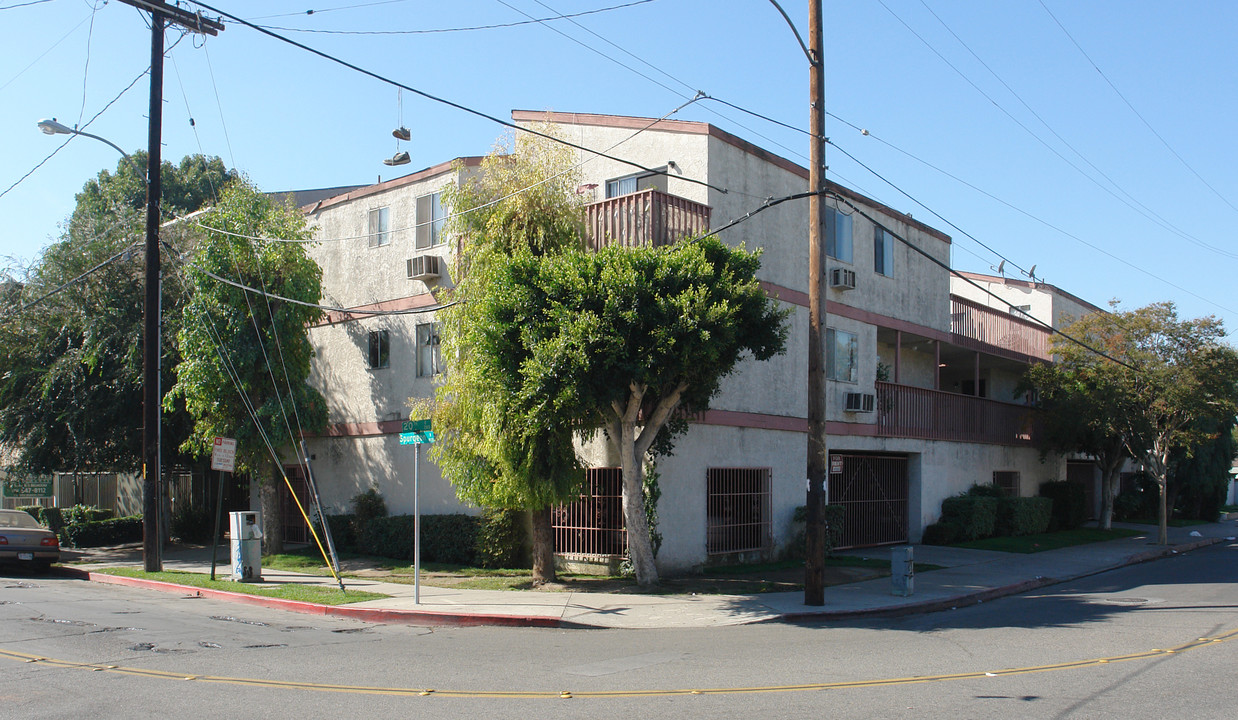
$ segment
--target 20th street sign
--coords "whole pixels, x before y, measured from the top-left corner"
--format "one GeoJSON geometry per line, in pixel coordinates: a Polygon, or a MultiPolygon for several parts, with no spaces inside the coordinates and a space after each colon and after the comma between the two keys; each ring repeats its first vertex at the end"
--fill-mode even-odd
{"type": "Polygon", "coordinates": [[[404,421],[402,424],[402,431],[400,434],[400,444],[403,445],[433,443],[435,439],[430,419],[416,420],[404,421]]]}

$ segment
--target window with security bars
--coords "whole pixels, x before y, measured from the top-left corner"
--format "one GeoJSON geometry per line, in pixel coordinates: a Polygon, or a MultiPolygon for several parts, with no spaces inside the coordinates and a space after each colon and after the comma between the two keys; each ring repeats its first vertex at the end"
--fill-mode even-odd
{"type": "Polygon", "coordinates": [[[587,471],[586,490],[577,501],[552,508],[552,521],[556,554],[602,557],[622,556],[626,549],[626,534],[622,506],[622,468],[592,468],[587,471]]]}
{"type": "Polygon", "coordinates": [[[744,552],[769,549],[771,545],[770,480],[772,471],[767,468],[709,468],[707,472],[707,553],[714,554],[744,552]]]}
{"type": "Polygon", "coordinates": [[[1020,497],[1020,473],[1017,471],[993,471],[993,483],[1005,491],[1008,496],[1013,497],[1020,497]]]}
{"type": "Polygon", "coordinates": [[[430,377],[441,373],[443,369],[440,346],[440,323],[428,323],[416,325],[417,377],[430,377]]]}

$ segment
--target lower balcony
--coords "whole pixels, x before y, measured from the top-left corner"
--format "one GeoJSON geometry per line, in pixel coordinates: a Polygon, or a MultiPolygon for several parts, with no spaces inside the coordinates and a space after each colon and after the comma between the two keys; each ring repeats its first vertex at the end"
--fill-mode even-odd
{"type": "Polygon", "coordinates": [[[1038,425],[1034,407],[1002,402],[979,397],[884,382],[876,382],[876,406],[878,435],[891,437],[1028,446],[1036,444],[1038,425]]]}

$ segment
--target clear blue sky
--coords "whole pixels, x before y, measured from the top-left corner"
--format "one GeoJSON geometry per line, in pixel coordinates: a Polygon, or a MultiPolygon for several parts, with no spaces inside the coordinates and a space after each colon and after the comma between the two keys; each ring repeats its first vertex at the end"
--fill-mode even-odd
{"type": "MultiPolygon", "coordinates": [[[[1128,307],[1172,299],[1184,316],[1216,314],[1238,332],[1238,301],[1231,289],[1238,247],[1231,239],[1238,220],[1238,147],[1234,139],[1238,3],[1062,0],[826,0],[827,110],[870,133],[866,137],[832,116],[826,129],[833,141],[914,198],[915,202],[831,147],[830,177],[951,234],[955,268],[988,273],[1001,259],[969,234],[1025,270],[1100,306],[1117,297],[1128,307]]],[[[654,0],[567,21],[440,33],[361,35],[278,30],[282,34],[453,102],[505,119],[513,108],[661,117],[698,90],[803,129],[808,124],[807,62],[782,18],[767,0],[654,0]]],[[[412,164],[399,169],[381,165],[396,149],[390,130],[398,123],[397,90],[231,22],[216,38],[185,37],[171,52],[165,70],[164,159],[199,152],[220,156],[266,191],[371,183],[459,156],[485,154],[503,127],[404,92],[402,118],[412,132],[412,164]]],[[[0,0],[0,191],[43,160],[62,140],[39,134],[35,121],[52,115],[70,126],[95,114],[148,66],[149,33],[142,14],[120,2],[0,0]]],[[[218,7],[260,24],[323,31],[415,31],[494,25],[612,7],[626,0],[439,0],[251,2],[216,0],[218,7]]],[[[31,260],[55,236],[83,183],[118,160],[115,150],[80,137],[0,199],[0,255],[31,260]]],[[[709,122],[805,165],[807,136],[704,100],[681,111],[677,118],[709,122]]],[[[148,84],[144,77],[88,128],[130,150],[145,147],[148,84]]],[[[784,7],[806,37],[807,2],[784,0],[784,7]]]]}

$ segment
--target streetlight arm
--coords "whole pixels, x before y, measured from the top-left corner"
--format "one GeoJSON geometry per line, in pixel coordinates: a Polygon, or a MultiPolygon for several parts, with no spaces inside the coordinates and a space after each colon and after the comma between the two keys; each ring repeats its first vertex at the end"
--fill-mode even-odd
{"type": "Polygon", "coordinates": [[[48,120],[41,120],[38,124],[39,129],[46,134],[50,135],[63,134],[85,136],[104,143],[118,151],[145,182],[146,174],[136,162],[133,157],[120,147],[108,139],[85,131],[67,127],[54,119],[48,120]]]}
{"type": "Polygon", "coordinates": [[[770,0],[771,4],[778,10],[794,34],[810,64],[815,65],[820,62],[813,54],[806,45],[794,24],[786,12],[776,0],[770,0]]]}

